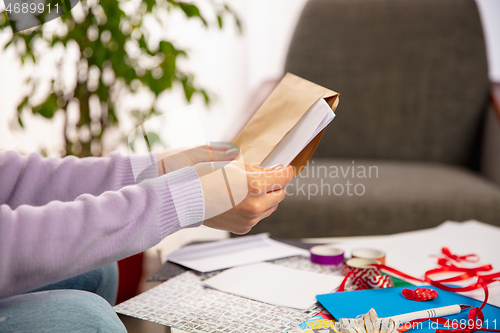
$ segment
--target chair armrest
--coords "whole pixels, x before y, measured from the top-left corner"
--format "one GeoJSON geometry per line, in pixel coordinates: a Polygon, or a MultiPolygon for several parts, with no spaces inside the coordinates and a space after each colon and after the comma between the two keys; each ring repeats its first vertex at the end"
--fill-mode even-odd
{"type": "Polygon", "coordinates": [[[487,178],[500,186],[500,84],[496,83],[497,84],[492,84],[491,97],[492,102],[486,116],[483,132],[481,152],[480,169],[481,173],[487,178]]]}

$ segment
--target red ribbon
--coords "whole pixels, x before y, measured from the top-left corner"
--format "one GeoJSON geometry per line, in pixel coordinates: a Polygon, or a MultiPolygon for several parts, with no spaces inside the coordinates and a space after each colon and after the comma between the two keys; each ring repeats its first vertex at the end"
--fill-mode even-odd
{"type": "MultiPolygon", "coordinates": [[[[417,324],[427,320],[431,320],[454,329],[437,329],[435,333],[472,333],[477,331],[496,332],[500,332],[500,329],[488,329],[481,326],[484,321],[484,315],[481,310],[486,306],[489,296],[488,285],[500,279],[500,272],[484,275],[479,273],[489,272],[493,269],[491,265],[486,265],[474,268],[463,268],[450,263],[450,260],[457,262],[463,261],[468,262],[479,262],[479,256],[472,254],[462,256],[458,256],[452,253],[448,248],[444,247],[441,252],[448,258],[440,258],[438,261],[439,268],[433,269],[426,272],[423,280],[411,276],[393,268],[380,264],[370,265],[372,266],[406,279],[421,282],[425,282],[440,289],[452,292],[465,292],[483,288],[485,293],[485,298],[481,306],[470,309],[468,314],[469,322],[474,324],[464,328],[460,327],[460,324],[451,322],[447,319],[443,318],[437,318],[423,319],[411,321],[411,328],[400,327],[399,332],[404,332],[412,328],[417,324]],[[476,282],[464,287],[451,287],[443,284],[449,282],[463,281],[477,277],[476,282]],[[442,274],[451,272],[462,273],[453,277],[445,279],[437,280],[431,279],[431,275],[442,274]]],[[[347,274],[338,291],[344,291],[345,283],[351,274],[347,274]]]]}
{"type": "Polygon", "coordinates": [[[340,286],[339,287],[338,292],[344,292],[345,290],[345,286],[348,280],[351,276],[352,275],[354,270],[350,270],[345,276],[340,286]]]}
{"type": "Polygon", "coordinates": [[[457,262],[466,261],[464,262],[476,263],[480,261],[480,257],[479,256],[475,254],[471,254],[460,256],[451,253],[451,252],[448,247],[443,247],[442,249],[442,253],[448,258],[457,262]]]}

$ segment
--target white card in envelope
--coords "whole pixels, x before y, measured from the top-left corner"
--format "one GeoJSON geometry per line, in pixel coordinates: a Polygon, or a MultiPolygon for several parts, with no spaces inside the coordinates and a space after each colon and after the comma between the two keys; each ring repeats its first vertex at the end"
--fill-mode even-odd
{"type": "Polygon", "coordinates": [[[265,167],[271,167],[278,164],[286,165],[290,164],[293,160],[321,130],[322,130],[335,118],[335,114],[327,103],[323,98],[320,98],[304,115],[295,126],[283,138],[270,154],[265,159],[260,166],[265,167]]]}

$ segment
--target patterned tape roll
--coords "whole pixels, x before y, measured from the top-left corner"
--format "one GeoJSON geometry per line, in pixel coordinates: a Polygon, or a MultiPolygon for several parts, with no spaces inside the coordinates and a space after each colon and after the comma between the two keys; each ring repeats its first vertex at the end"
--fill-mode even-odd
{"type": "Polygon", "coordinates": [[[346,261],[342,269],[342,274],[347,275],[350,271],[354,270],[355,272],[353,274],[354,276],[363,272],[366,274],[375,275],[380,275],[380,271],[376,268],[369,265],[376,264],[380,264],[380,261],[376,260],[356,258],[351,258],[346,261]]]}
{"type": "Polygon", "coordinates": [[[314,263],[325,265],[338,265],[342,264],[344,257],[344,251],[341,249],[333,247],[326,245],[319,245],[313,246],[310,250],[310,260],[314,263]]]}
{"type": "Polygon", "coordinates": [[[352,250],[351,254],[352,258],[357,258],[374,260],[378,260],[380,263],[385,265],[386,254],[382,251],[374,249],[360,248],[362,249],[358,249],[352,250]]]}
{"type": "Polygon", "coordinates": [[[392,276],[384,275],[380,275],[378,276],[371,276],[366,278],[365,280],[369,287],[373,289],[384,288],[390,288],[394,287],[394,283],[391,277],[392,276]]]}
{"type": "Polygon", "coordinates": [[[371,266],[373,264],[380,264],[380,261],[371,259],[351,258],[346,261],[342,269],[342,274],[346,275],[351,272],[350,278],[352,283],[356,288],[357,290],[377,288],[386,288],[395,286],[390,276],[383,275],[379,269],[371,266]]]}

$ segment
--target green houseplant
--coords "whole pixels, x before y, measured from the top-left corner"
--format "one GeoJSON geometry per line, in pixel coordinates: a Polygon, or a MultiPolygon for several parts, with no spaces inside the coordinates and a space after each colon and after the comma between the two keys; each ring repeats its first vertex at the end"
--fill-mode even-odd
{"type": "MultiPolygon", "coordinates": [[[[63,112],[66,120],[65,128],[61,129],[66,144],[62,148],[62,155],[75,155],[80,157],[101,155],[103,135],[109,130],[118,128],[117,104],[124,94],[134,92],[140,87],[144,87],[152,92],[156,99],[163,92],[171,89],[176,85],[182,86],[185,97],[189,103],[195,95],[202,96],[206,104],[210,104],[210,95],[205,89],[197,85],[193,74],[181,70],[177,64],[180,57],[187,57],[187,52],[164,37],[152,42],[143,24],[147,20],[155,20],[162,27],[166,17],[174,11],[183,12],[188,19],[200,20],[204,27],[208,27],[211,20],[218,28],[222,28],[227,18],[233,18],[237,27],[241,30],[240,20],[227,4],[206,0],[204,4],[209,6],[214,17],[207,17],[195,3],[173,0],[144,0],[127,12],[124,8],[133,2],[124,0],[101,1],[97,0],[85,0],[81,2],[83,14],[77,17],[68,13],[62,16],[63,33],[58,35],[44,33],[43,26],[27,32],[11,33],[11,38],[4,48],[14,48],[23,65],[31,62],[36,67],[40,56],[36,46],[41,43],[51,48],[59,47],[66,51],[70,45],[78,45],[80,57],[78,64],[77,77],[69,88],[63,84],[64,78],[64,69],[61,64],[56,65],[57,71],[49,83],[50,89],[45,99],[40,103],[32,100],[32,96],[43,86],[41,80],[35,76],[29,76],[27,84],[30,90],[17,108],[17,122],[23,128],[23,112],[30,112],[51,119],[56,112],[63,112]],[[78,109],[78,122],[72,132],[68,130],[68,109],[71,107],[78,109]],[[99,106],[100,112],[96,115],[92,110],[91,103],[99,106]],[[131,53],[130,48],[136,51],[131,53]]],[[[137,125],[158,113],[154,107],[145,112],[131,111],[137,125]]],[[[0,33],[7,33],[11,29],[6,12],[0,14],[0,33]]]]}

